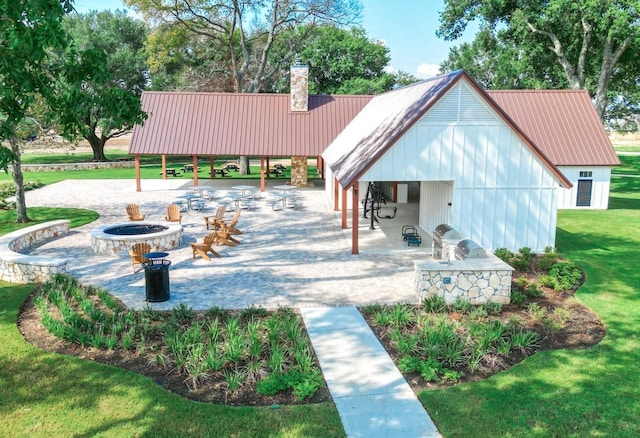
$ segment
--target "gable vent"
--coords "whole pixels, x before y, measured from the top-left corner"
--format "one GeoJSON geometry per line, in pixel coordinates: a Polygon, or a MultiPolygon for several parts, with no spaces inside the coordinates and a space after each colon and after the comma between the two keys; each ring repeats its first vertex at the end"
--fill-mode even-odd
{"type": "Polygon", "coordinates": [[[498,122],[498,120],[494,113],[483,101],[466,86],[462,84],[458,84],[442,97],[434,107],[430,109],[423,120],[423,123],[430,124],[455,123],[466,123],[473,124],[477,123],[498,122]]]}

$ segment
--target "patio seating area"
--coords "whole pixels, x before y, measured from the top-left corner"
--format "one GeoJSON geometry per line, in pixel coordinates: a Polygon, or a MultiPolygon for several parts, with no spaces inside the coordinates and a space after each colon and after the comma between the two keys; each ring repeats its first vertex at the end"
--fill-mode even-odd
{"type": "Polygon", "coordinates": [[[226,308],[243,308],[251,306],[274,308],[279,306],[302,307],[362,305],[372,303],[418,302],[414,290],[414,259],[429,257],[427,245],[407,247],[400,236],[400,226],[412,221],[402,217],[389,248],[379,246],[380,242],[387,241],[383,227],[371,232],[367,220],[360,220],[361,254],[356,257],[350,253],[350,230],[341,230],[339,216],[326,201],[322,188],[290,188],[282,190],[296,191],[300,201],[295,208],[273,209],[269,201],[278,197],[280,192],[270,184],[265,192],[259,193],[253,210],[233,210],[242,212],[232,227],[233,214],[227,214],[224,221],[229,220],[226,239],[236,245],[220,244],[211,246],[221,257],[208,261],[193,254],[192,243],[204,243],[204,239],[213,229],[207,230],[205,216],[214,216],[221,202],[237,191],[231,187],[239,182],[226,180],[207,181],[195,191],[191,183],[178,179],[165,180],[143,180],[143,192],[136,192],[134,183],[129,180],[114,180],[108,185],[98,180],[69,180],[27,192],[27,205],[86,208],[100,212],[98,221],[73,230],[70,234],[31,249],[34,255],[70,258],[69,272],[85,283],[103,287],[130,307],[140,309],[150,305],[158,309],[169,309],[182,302],[199,310],[215,306],[226,308]],[[162,222],[167,214],[167,205],[176,199],[188,200],[177,196],[187,193],[200,197],[200,188],[203,194],[210,194],[202,209],[188,209],[182,212],[183,239],[179,246],[169,251],[171,291],[171,300],[159,303],[146,303],[145,298],[145,281],[143,272],[132,273],[130,256],[125,252],[117,257],[92,253],[89,231],[97,226],[121,222],[124,210],[123,199],[136,204],[146,215],[146,220],[162,222]]]}

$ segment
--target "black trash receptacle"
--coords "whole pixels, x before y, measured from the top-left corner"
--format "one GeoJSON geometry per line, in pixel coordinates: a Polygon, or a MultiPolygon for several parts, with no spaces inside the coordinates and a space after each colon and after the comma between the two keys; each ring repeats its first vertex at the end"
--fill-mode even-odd
{"type": "Polygon", "coordinates": [[[169,260],[151,260],[142,264],[145,271],[145,280],[146,300],[149,302],[161,302],[169,300],[170,296],[169,267],[171,263],[169,260]]]}

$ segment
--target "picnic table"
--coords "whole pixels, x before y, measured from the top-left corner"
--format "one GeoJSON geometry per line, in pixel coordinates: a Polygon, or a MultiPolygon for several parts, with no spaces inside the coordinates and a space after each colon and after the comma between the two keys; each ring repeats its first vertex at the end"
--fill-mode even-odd
{"type": "MultiPolygon", "coordinates": [[[[167,176],[170,175],[174,177],[178,176],[181,174],[175,169],[166,169],[164,173],[166,173],[167,176]]],[[[163,175],[163,171],[159,172],[159,175],[163,175]]]]}
{"type": "MultiPolygon", "coordinates": [[[[194,165],[192,164],[185,164],[183,167],[183,172],[193,172],[194,170],[194,165]]],[[[198,166],[197,170],[200,171],[200,169],[198,166]]]]}
{"type": "Polygon", "coordinates": [[[280,176],[284,173],[281,170],[275,167],[272,167],[265,171],[265,175],[269,176],[270,175],[276,176],[280,176]]]}
{"type": "Polygon", "coordinates": [[[232,170],[239,171],[239,167],[237,164],[233,163],[228,163],[225,165],[225,169],[228,171],[232,170]]]}
{"type": "Polygon", "coordinates": [[[226,169],[222,168],[216,168],[218,169],[213,169],[213,171],[209,172],[209,174],[213,174],[215,176],[216,174],[221,176],[222,177],[226,176],[228,172],[226,169]]]}

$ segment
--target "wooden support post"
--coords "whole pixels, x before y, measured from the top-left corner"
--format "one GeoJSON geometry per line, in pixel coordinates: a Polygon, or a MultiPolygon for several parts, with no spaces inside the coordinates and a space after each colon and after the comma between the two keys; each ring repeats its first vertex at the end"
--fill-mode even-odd
{"type": "Polygon", "coordinates": [[[334,186],[333,184],[334,190],[333,198],[334,200],[334,211],[338,211],[339,209],[339,184],[336,178],[334,176],[334,186]]]}
{"type": "Polygon", "coordinates": [[[136,190],[137,192],[141,192],[141,181],[140,160],[140,155],[136,153],[135,158],[135,165],[136,185],[136,190]]]}
{"type": "Polygon", "coordinates": [[[348,190],[344,189],[342,191],[341,208],[342,206],[341,217],[341,228],[346,230],[347,226],[347,202],[348,190]]]}
{"type": "Polygon", "coordinates": [[[198,157],[197,155],[193,155],[193,184],[194,186],[198,186],[198,157]]]}
{"type": "Polygon", "coordinates": [[[360,184],[356,181],[352,188],[353,192],[352,201],[352,251],[351,253],[355,255],[359,254],[359,215],[358,206],[359,202],[358,197],[358,185],[360,184]]]}
{"type": "Polygon", "coordinates": [[[261,171],[260,180],[260,191],[263,192],[265,191],[265,166],[264,168],[265,159],[262,155],[260,158],[260,173],[261,171]]]}
{"type": "Polygon", "coordinates": [[[167,179],[166,166],[166,155],[164,154],[161,155],[162,169],[162,179],[167,179]]]}
{"type": "Polygon", "coordinates": [[[210,179],[213,179],[215,174],[214,175],[215,162],[214,157],[212,154],[210,157],[210,179]]]}

